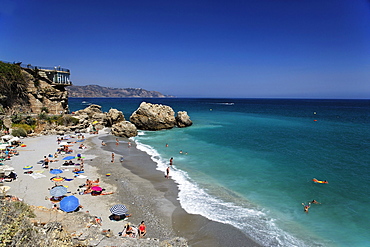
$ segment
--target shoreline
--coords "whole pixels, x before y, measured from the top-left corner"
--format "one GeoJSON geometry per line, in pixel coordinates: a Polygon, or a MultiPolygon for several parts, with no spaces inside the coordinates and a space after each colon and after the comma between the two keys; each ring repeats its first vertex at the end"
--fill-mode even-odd
{"type": "MultiPolygon", "coordinates": [[[[143,219],[147,226],[147,238],[164,240],[175,237],[187,238],[189,246],[201,247],[222,246],[261,246],[233,226],[212,221],[202,216],[185,213],[178,200],[178,192],[177,184],[171,179],[164,179],[164,174],[156,169],[157,165],[148,154],[137,149],[134,141],[129,149],[127,143],[128,139],[119,137],[120,144],[116,145],[115,136],[108,134],[107,129],[99,131],[98,135],[86,135],[86,140],[82,143],[88,148],[83,150],[76,149],[77,145],[71,148],[75,151],[72,155],[79,153],[85,155],[85,172],[82,178],[76,178],[70,182],[66,182],[70,192],[80,199],[83,211],[102,218],[102,228],[111,229],[116,236],[128,221],[137,226],[143,219]],[[100,178],[100,186],[109,192],[114,190],[114,194],[101,196],[79,195],[77,191],[79,186],[87,180],[84,176],[93,180],[100,178]],[[114,205],[123,203],[132,215],[128,220],[116,222],[109,220],[109,208],[114,205]],[[115,152],[115,162],[111,162],[111,152],[115,152]],[[121,156],[125,157],[122,164],[119,160],[121,156]],[[107,146],[101,146],[101,141],[105,142],[107,146]],[[112,173],[108,178],[105,173],[112,173]]],[[[18,175],[18,179],[5,185],[12,187],[8,193],[23,199],[27,204],[39,206],[50,208],[54,205],[44,198],[49,194],[47,189],[54,185],[46,178],[35,179],[28,175],[24,176],[21,163],[34,166],[39,172],[42,166],[35,163],[49,153],[54,154],[57,145],[55,136],[42,136],[40,137],[30,137],[22,140],[28,145],[23,150],[19,148],[20,155],[5,163],[12,166],[18,175]],[[50,142],[56,143],[51,146],[50,142]]],[[[59,168],[62,157],[58,161],[50,164],[50,168],[59,168]]],[[[45,169],[42,173],[47,178],[53,176],[45,169]]],[[[66,171],[64,176],[69,177],[74,176],[66,171]]]]}
{"type": "MultiPolygon", "coordinates": [[[[122,165],[124,169],[126,169],[136,177],[134,183],[136,183],[134,187],[139,187],[142,182],[150,183],[151,185],[146,184],[145,187],[151,187],[164,196],[165,200],[156,198],[153,200],[159,200],[157,210],[157,214],[162,215],[161,217],[169,217],[166,221],[170,223],[176,236],[183,237],[187,239],[190,246],[200,247],[227,246],[262,246],[247,236],[238,229],[230,225],[213,221],[206,218],[200,215],[189,214],[182,208],[177,198],[179,191],[176,183],[171,179],[165,179],[163,172],[157,170],[157,165],[148,154],[136,148],[136,143],[132,142],[131,148],[127,148],[127,139],[124,139],[126,143],[122,143],[118,146],[115,146],[115,136],[108,136],[101,139],[108,145],[103,148],[122,155],[125,159],[122,165]],[[173,210],[171,214],[167,211],[173,210]],[[161,210],[161,206],[165,208],[161,210]]],[[[121,140],[124,138],[118,138],[121,140]]]]}

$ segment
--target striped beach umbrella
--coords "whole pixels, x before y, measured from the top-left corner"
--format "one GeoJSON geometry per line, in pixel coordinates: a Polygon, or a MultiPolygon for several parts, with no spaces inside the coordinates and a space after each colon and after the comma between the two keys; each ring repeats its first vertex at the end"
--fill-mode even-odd
{"type": "Polygon", "coordinates": [[[50,179],[52,180],[50,181],[56,182],[60,182],[64,181],[64,178],[60,177],[54,177],[50,179]]]}
{"type": "Polygon", "coordinates": [[[28,170],[33,168],[33,166],[27,166],[23,167],[24,170],[28,170]]]}
{"type": "Polygon", "coordinates": [[[127,213],[128,211],[128,209],[124,206],[126,205],[118,204],[110,208],[110,212],[115,215],[123,215],[127,213]]]}

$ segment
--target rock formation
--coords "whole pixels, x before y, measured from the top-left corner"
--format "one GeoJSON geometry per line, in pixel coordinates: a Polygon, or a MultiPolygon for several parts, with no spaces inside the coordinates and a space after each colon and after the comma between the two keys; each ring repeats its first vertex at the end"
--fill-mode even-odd
{"type": "Polygon", "coordinates": [[[117,110],[118,109],[110,109],[108,113],[107,112],[108,122],[108,127],[112,126],[112,125],[120,122],[125,121],[125,120],[124,116],[122,112],[117,110]]]}
{"type": "Polygon", "coordinates": [[[177,126],[181,128],[191,126],[192,124],[192,122],[186,111],[179,111],[176,116],[176,118],[175,116],[177,126]]]}
{"type": "Polygon", "coordinates": [[[130,122],[128,121],[122,121],[113,125],[111,129],[111,133],[116,136],[125,137],[127,138],[137,136],[138,132],[136,126],[130,122]]]}
{"type": "Polygon", "coordinates": [[[176,122],[173,109],[168,106],[158,104],[154,104],[142,102],[137,110],[131,115],[130,120],[138,129],[143,130],[153,130],[170,129],[176,126],[176,122]]]}
{"type": "Polygon", "coordinates": [[[38,114],[44,111],[45,113],[55,114],[68,113],[68,94],[64,87],[67,85],[61,84],[56,84],[47,76],[46,72],[41,70],[28,68],[21,68],[19,64],[9,64],[0,62],[0,104],[4,109],[5,113],[13,114],[22,113],[34,113],[38,114]]]}

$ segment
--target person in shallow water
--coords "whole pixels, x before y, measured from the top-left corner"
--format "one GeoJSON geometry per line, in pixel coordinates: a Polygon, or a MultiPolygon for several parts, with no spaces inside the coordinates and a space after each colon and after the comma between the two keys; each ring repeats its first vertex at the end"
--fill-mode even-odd
{"type": "Polygon", "coordinates": [[[310,204],[309,202],[306,206],[303,202],[302,204],[304,207],[304,212],[308,213],[308,211],[310,207],[311,202],[310,204]]]}
{"type": "Polygon", "coordinates": [[[321,203],[315,200],[313,200],[312,199],[311,204],[321,204],[321,203]]]}

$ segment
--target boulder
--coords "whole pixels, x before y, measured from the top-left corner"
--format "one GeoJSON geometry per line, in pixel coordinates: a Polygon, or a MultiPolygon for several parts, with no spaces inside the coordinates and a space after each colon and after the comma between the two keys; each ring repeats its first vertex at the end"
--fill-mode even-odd
{"type": "Polygon", "coordinates": [[[102,113],[101,106],[94,104],[91,105],[82,110],[79,110],[74,113],[76,115],[89,115],[87,116],[91,117],[96,113],[102,113]]]}
{"type": "Polygon", "coordinates": [[[128,121],[122,121],[113,125],[111,129],[112,134],[116,136],[125,137],[127,138],[137,136],[138,132],[136,126],[130,122],[128,121]]]}
{"type": "Polygon", "coordinates": [[[175,116],[177,126],[181,128],[191,126],[192,124],[192,122],[186,111],[179,111],[176,116],[176,118],[175,116]]]}
{"type": "Polygon", "coordinates": [[[143,130],[153,130],[170,129],[176,126],[176,122],[173,109],[168,106],[158,104],[154,104],[142,102],[137,110],[130,116],[130,120],[138,129],[143,130]]]}
{"type": "Polygon", "coordinates": [[[122,112],[117,110],[118,109],[110,109],[108,113],[107,112],[108,127],[113,125],[114,124],[125,120],[124,116],[122,112]]]}

